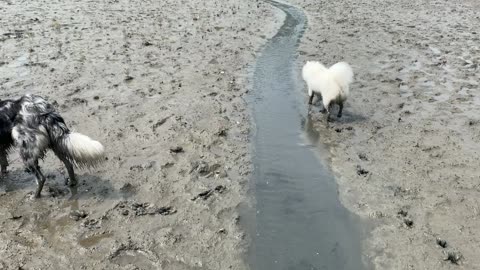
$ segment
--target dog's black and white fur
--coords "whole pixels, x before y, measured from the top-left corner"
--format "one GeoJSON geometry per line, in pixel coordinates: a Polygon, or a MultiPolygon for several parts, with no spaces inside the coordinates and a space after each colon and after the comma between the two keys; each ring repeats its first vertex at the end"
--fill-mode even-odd
{"type": "Polygon", "coordinates": [[[14,100],[0,100],[0,162],[2,175],[7,174],[8,160],[8,153],[15,147],[19,148],[20,156],[28,170],[35,175],[37,183],[37,188],[34,194],[34,198],[39,198],[46,179],[42,173],[39,166],[38,161],[43,158],[47,150],[51,149],[55,154],[65,165],[70,179],[66,183],[72,186],[76,184],[76,180],[74,172],[74,166],[79,167],[89,167],[97,164],[104,158],[104,147],[98,142],[84,135],[70,131],[66,125],[64,120],[51,104],[41,97],[36,95],[25,95],[18,99],[14,100]]]}

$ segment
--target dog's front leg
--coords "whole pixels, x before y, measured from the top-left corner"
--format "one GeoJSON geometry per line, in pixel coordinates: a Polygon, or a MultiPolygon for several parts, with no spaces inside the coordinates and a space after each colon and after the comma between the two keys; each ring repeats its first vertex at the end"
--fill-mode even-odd
{"type": "Polygon", "coordinates": [[[340,102],[339,105],[339,111],[337,115],[338,118],[341,118],[342,117],[343,107],[343,102],[340,102]]]}
{"type": "Polygon", "coordinates": [[[4,175],[8,172],[7,170],[8,164],[7,151],[5,149],[1,148],[0,151],[0,160],[1,174],[4,175]]]}
{"type": "Polygon", "coordinates": [[[308,104],[311,105],[312,105],[313,100],[314,96],[314,94],[312,93],[309,98],[308,104]]]}
{"type": "Polygon", "coordinates": [[[332,121],[331,116],[331,112],[333,105],[331,102],[327,107],[326,110],[327,118],[327,122],[331,122],[332,121]]]}

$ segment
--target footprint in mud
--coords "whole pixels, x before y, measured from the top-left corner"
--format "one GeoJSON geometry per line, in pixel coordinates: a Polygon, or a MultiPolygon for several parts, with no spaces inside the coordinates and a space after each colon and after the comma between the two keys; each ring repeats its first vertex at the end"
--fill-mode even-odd
{"type": "Polygon", "coordinates": [[[137,189],[138,188],[130,183],[125,183],[120,189],[120,194],[124,197],[122,198],[127,198],[132,196],[136,194],[137,189]]]}
{"type": "Polygon", "coordinates": [[[214,188],[215,189],[210,189],[200,193],[196,196],[191,199],[193,201],[197,200],[199,198],[206,200],[216,192],[221,194],[222,193],[226,190],[226,187],[222,185],[219,185],[214,188]]]}
{"type": "Polygon", "coordinates": [[[127,216],[130,214],[130,210],[135,216],[144,216],[148,215],[150,216],[159,215],[163,216],[172,215],[178,212],[174,207],[170,206],[166,206],[158,207],[153,204],[146,203],[132,202],[124,201],[117,204],[114,208],[118,210],[123,216],[127,216]]]}
{"type": "Polygon", "coordinates": [[[89,236],[85,236],[85,235],[79,238],[78,241],[79,245],[85,248],[89,248],[95,246],[105,239],[108,239],[114,236],[114,234],[110,232],[103,232],[105,233],[98,234],[94,234],[89,236]]]}
{"type": "Polygon", "coordinates": [[[123,266],[133,265],[141,269],[151,269],[155,268],[155,264],[144,254],[140,251],[136,251],[128,250],[127,251],[123,251],[117,256],[111,260],[114,263],[118,265],[123,266]]]}
{"type": "Polygon", "coordinates": [[[66,100],[65,103],[60,105],[60,108],[63,110],[73,107],[81,105],[88,105],[88,101],[86,99],[80,98],[74,98],[70,100],[66,100]]]}
{"type": "Polygon", "coordinates": [[[143,269],[157,269],[157,263],[158,259],[152,252],[144,250],[140,248],[131,242],[123,244],[110,255],[109,258],[111,262],[120,266],[127,266],[132,265],[138,268],[143,269]]]}

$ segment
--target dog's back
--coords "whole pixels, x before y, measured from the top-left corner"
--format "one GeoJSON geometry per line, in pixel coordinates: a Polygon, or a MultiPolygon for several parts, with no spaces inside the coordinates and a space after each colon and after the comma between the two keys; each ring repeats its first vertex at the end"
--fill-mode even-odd
{"type": "Polygon", "coordinates": [[[29,147],[21,147],[25,151],[39,152],[40,154],[35,153],[34,156],[43,157],[43,153],[49,148],[53,148],[57,147],[58,141],[61,137],[70,132],[65,123],[63,118],[56,112],[54,107],[43,98],[36,95],[25,95],[18,100],[18,105],[20,108],[15,119],[12,132],[12,136],[16,143],[29,145],[29,147]]]}
{"type": "Polygon", "coordinates": [[[18,115],[24,118],[27,118],[41,115],[45,115],[49,113],[56,112],[53,106],[40,96],[27,94],[21,97],[17,102],[20,109],[18,115]]]}
{"type": "MultiPolygon", "coordinates": [[[[41,121],[42,117],[55,112],[55,110],[52,105],[42,98],[35,95],[25,95],[16,100],[0,100],[0,144],[8,137],[11,137],[12,128],[16,125],[27,125],[31,126],[41,121]]],[[[34,126],[33,128],[38,128],[38,126],[34,126]]]]}

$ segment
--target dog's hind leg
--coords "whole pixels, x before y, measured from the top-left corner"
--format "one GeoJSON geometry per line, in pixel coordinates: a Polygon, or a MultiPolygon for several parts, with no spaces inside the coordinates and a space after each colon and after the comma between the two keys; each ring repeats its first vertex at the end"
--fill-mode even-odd
{"type": "Polygon", "coordinates": [[[343,102],[340,102],[339,105],[340,109],[339,107],[339,113],[338,111],[337,117],[340,118],[342,117],[343,106],[343,102]]]}
{"type": "Polygon", "coordinates": [[[1,174],[3,175],[7,173],[7,168],[9,164],[8,163],[8,155],[7,151],[4,147],[0,147],[0,158],[1,174]]]}
{"type": "Polygon", "coordinates": [[[54,148],[51,150],[53,150],[55,154],[64,164],[67,170],[68,174],[68,178],[66,179],[65,180],[65,184],[69,186],[75,186],[77,183],[72,162],[67,158],[66,158],[64,153],[58,148],[54,148]]]}
{"type": "Polygon", "coordinates": [[[78,183],[77,182],[75,175],[74,170],[72,163],[69,160],[65,158],[61,158],[61,159],[65,166],[67,170],[69,178],[64,182],[69,186],[74,186],[78,183]]]}
{"type": "MultiPolygon", "coordinates": [[[[38,198],[41,196],[41,192],[43,188],[44,184],[46,180],[45,176],[42,173],[38,164],[36,166],[33,166],[30,168],[34,173],[36,177],[37,184],[37,188],[34,195],[34,198],[38,198]]],[[[38,163],[38,161],[36,162],[38,163]]]]}

